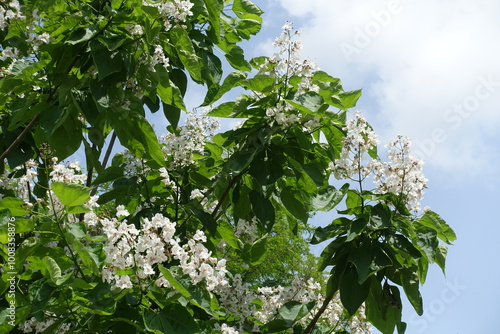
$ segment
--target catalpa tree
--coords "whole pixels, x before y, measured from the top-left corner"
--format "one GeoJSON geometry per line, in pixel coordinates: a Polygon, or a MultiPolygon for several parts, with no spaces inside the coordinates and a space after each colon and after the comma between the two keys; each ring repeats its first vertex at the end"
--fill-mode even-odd
{"type": "Polygon", "coordinates": [[[405,332],[406,325],[401,318],[401,290],[419,315],[424,311],[419,288],[425,280],[429,264],[436,263],[444,270],[447,245],[456,239],[452,229],[435,213],[419,206],[426,184],[421,161],[411,155],[409,140],[400,136],[388,145],[388,157],[379,157],[377,136],[360,112],[350,113],[362,92],[344,90],[339,79],[317,69],[313,62],[299,58],[300,42],[289,22],[274,43],[277,50],[274,55],[246,59],[239,43],[260,31],[262,10],[248,0],[87,0],[1,1],[0,6],[0,152],[0,241],[1,267],[0,332],[25,333],[367,333],[374,326],[384,333],[405,332]],[[242,274],[274,258],[270,240],[283,230],[300,237],[315,212],[335,210],[333,222],[314,231],[310,243],[328,242],[321,255],[315,280],[298,268],[295,278],[266,286],[263,281],[242,274]],[[198,111],[186,110],[186,91],[189,82],[206,86],[206,96],[198,111]],[[242,122],[233,130],[217,132],[220,118],[238,118],[242,122]],[[159,137],[152,127],[152,118],[168,125],[159,137]],[[217,102],[234,88],[242,92],[235,100],[217,102]],[[111,151],[120,143],[126,151],[112,156],[111,151]],[[85,161],[72,161],[76,151],[84,153],[85,161]],[[223,63],[233,71],[223,74],[223,63]]]}

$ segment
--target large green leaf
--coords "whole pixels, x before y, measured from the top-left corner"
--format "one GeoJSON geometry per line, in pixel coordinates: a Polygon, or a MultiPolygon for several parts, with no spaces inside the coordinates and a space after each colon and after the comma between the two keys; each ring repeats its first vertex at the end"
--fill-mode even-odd
{"type": "Polygon", "coordinates": [[[423,302],[422,297],[419,290],[420,285],[418,275],[416,268],[411,268],[409,269],[404,269],[400,270],[401,275],[400,276],[401,283],[403,287],[405,293],[408,299],[414,308],[418,315],[423,315],[423,302]]]}
{"type": "Polygon", "coordinates": [[[21,216],[26,214],[30,212],[23,208],[25,204],[24,201],[18,198],[10,197],[6,197],[1,200],[0,201],[0,210],[7,209],[10,211],[11,215],[16,216],[21,216]]]}
{"type": "Polygon", "coordinates": [[[202,78],[200,60],[189,36],[186,30],[179,26],[174,26],[170,31],[170,37],[172,42],[175,46],[175,49],[182,63],[188,71],[193,79],[198,82],[202,82],[202,78]]]}
{"type": "Polygon", "coordinates": [[[252,2],[248,0],[233,0],[232,10],[239,18],[244,19],[250,19],[255,20],[262,23],[262,18],[260,17],[264,12],[256,5],[252,2]]]}
{"type": "Polygon", "coordinates": [[[183,296],[187,298],[191,297],[191,295],[188,290],[186,290],[182,284],[177,280],[169,269],[160,264],[159,263],[158,267],[160,271],[168,282],[183,296]]]}
{"type": "Polygon", "coordinates": [[[67,207],[71,207],[78,206],[84,204],[90,200],[90,189],[81,185],[72,183],[56,182],[51,183],[51,188],[63,205],[67,207]]]}
{"type": "Polygon", "coordinates": [[[75,235],[70,232],[65,232],[64,236],[69,244],[71,244],[74,249],[85,266],[92,271],[92,274],[100,276],[101,272],[99,266],[100,261],[98,254],[95,254],[89,246],[85,246],[82,242],[75,237],[75,235]]]}
{"type": "Polygon", "coordinates": [[[294,191],[291,187],[286,187],[281,191],[280,196],[281,200],[287,211],[291,213],[295,217],[300,220],[306,223],[309,217],[307,210],[302,201],[297,198],[301,196],[299,193],[294,191]]]}
{"type": "Polygon", "coordinates": [[[353,268],[351,268],[346,270],[342,276],[340,283],[340,297],[343,305],[349,313],[351,315],[355,314],[358,309],[368,296],[370,289],[370,281],[367,281],[362,284],[358,284],[358,276],[356,270],[353,268]]]}
{"type": "Polygon", "coordinates": [[[178,304],[170,304],[164,308],[164,309],[157,313],[148,309],[145,310],[143,316],[145,325],[148,330],[157,332],[157,333],[180,334],[192,334],[199,333],[200,329],[193,317],[186,308],[178,304]]]}
{"type": "Polygon", "coordinates": [[[352,108],[356,106],[357,101],[360,97],[362,93],[361,90],[355,90],[353,91],[343,92],[339,94],[338,95],[341,100],[344,107],[346,109],[352,108]]]}
{"type": "Polygon", "coordinates": [[[294,98],[286,101],[302,112],[308,114],[315,114],[319,111],[323,109],[324,101],[322,97],[318,94],[314,92],[306,92],[308,93],[292,97],[294,98]]]}
{"type": "Polygon", "coordinates": [[[255,190],[252,190],[249,195],[252,211],[259,222],[266,230],[270,231],[275,221],[275,213],[273,205],[269,199],[265,198],[263,194],[255,190]]]}
{"type": "Polygon", "coordinates": [[[334,188],[336,187],[330,186],[326,187],[319,190],[317,195],[312,198],[312,205],[314,210],[329,211],[331,210],[341,202],[347,192],[350,184],[346,183],[339,189],[334,188]]]}
{"type": "Polygon", "coordinates": [[[299,320],[309,313],[313,308],[316,302],[310,302],[306,304],[301,303],[297,301],[289,301],[282,306],[278,311],[285,321],[291,322],[292,324],[299,320]]]}
{"type": "Polygon", "coordinates": [[[427,211],[418,221],[423,225],[430,228],[434,229],[438,234],[437,234],[440,239],[449,244],[456,240],[456,235],[449,225],[436,213],[432,211],[427,211]]]}

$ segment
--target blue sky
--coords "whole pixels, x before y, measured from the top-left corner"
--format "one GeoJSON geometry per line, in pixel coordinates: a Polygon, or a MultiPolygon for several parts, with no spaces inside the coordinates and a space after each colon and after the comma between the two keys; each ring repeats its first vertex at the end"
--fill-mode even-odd
{"type": "MultiPolygon", "coordinates": [[[[343,80],[344,89],[364,89],[358,107],[372,124],[384,144],[399,133],[411,137],[417,154],[426,161],[424,168],[429,187],[423,202],[441,215],[457,231],[458,239],[449,249],[446,278],[437,267],[430,270],[427,281],[422,288],[425,314],[418,318],[409,304],[405,305],[404,319],[408,324],[407,334],[478,333],[498,333],[497,319],[500,315],[498,277],[500,273],[500,262],[496,257],[500,250],[498,239],[500,228],[497,206],[500,202],[497,192],[500,182],[497,174],[500,170],[500,45],[498,42],[500,2],[489,0],[464,1],[408,0],[397,1],[359,0],[355,2],[332,0],[254,0],[265,11],[263,32],[245,47],[248,57],[272,53],[270,42],[281,33],[281,26],[289,19],[300,32],[304,46],[302,53],[304,57],[316,61],[321,69],[343,80]]],[[[317,223],[322,224],[322,218],[318,216],[317,223]]]]}

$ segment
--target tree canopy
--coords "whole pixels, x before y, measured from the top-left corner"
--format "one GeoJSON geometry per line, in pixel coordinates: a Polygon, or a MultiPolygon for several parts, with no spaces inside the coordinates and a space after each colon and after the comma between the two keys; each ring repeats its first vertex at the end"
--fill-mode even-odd
{"type": "Polygon", "coordinates": [[[300,40],[289,21],[275,42],[276,54],[247,59],[239,43],[260,32],[262,10],[248,0],[43,0],[11,1],[0,2],[0,198],[0,253],[2,260],[0,287],[0,332],[151,333],[369,333],[371,324],[384,333],[404,333],[406,326],[401,317],[401,290],[419,315],[424,311],[419,288],[425,282],[429,264],[436,263],[444,272],[447,247],[456,238],[453,231],[437,213],[419,206],[426,185],[421,161],[411,155],[409,138],[399,137],[388,145],[387,159],[378,156],[378,137],[360,112],[351,113],[361,95],[361,90],[345,90],[340,80],[318,69],[312,61],[299,58],[300,40]],[[314,271],[289,261],[289,254],[307,253],[300,234],[317,211],[335,212],[332,223],[314,230],[310,243],[328,242],[314,271]],[[186,110],[188,83],[206,86],[206,96],[198,111],[186,110]],[[165,116],[166,133],[158,136],[151,122],[152,114],[165,116]],[[228,131],[217,132],[219,119],[241,119],[240,125],[228,131]],[[273,257],[282,259],[288,271],[279,280],[272,262],[273,257]],[[84,170],[71,157],[77,152],[85,152],[84,170]],[[243,91],[233,100],[220,100],[233,88],[243,91]],[[126,150],[111,157],[115,143],[119,142],[126,150]],[[325,270],[325,279],[305,277],[325,270]],[[282,251],[291,247],[296,236],[298,250],[282,251]],[[292,280],[293,270],[306,274],[292,280]]]}

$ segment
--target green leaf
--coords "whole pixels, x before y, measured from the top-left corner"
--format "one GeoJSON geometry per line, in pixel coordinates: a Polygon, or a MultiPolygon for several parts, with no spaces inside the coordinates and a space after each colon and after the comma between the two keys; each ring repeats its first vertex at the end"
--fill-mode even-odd
{"type": "Polygon", "coordinates": [[[391,216],[391,212],[389,208],[384,204],[380,203],[371,208],[370,216],[369,227],[375,230],[387,228],[391,226],[390,221],[391,216]]]}
{"type": "Polygon", "coordinates": [[[443,273],[444,275],[445,273],[445,266],[448,249],[445,245],[441,245],[441,243],[436,250],[435,255],[435,261],[441,269],[443,273]]]}
{"type": "Polygon", "coordinates": [[[341,217],[336,219],[331,223],[325,227],[317,227],[312,238],[310,242],[312,244],[317,244],[334,237],[341,234],[345,232],[347,226],[349,226],[351,221],[345,217],[341,217]]]}
{"type": "Polygon", "coordinates": [[[217,223],[213,217],[211,215],[204,211],[197,209],[191,208],[191,210],[195,216],[196,217],[197,217],[206,229],[213,235],[215,235],[217,230],[217,223]]]}
{"type": "Polygon", "coordinates": [[[339,94],[338,95],[345,109],[347,109],[355,107],[358,99],[360,98],[362,94],[362,90],[352,90],[354,91],[343,92],[339,94]]]}
{"type": "Polygon", "coordinates": [[[436,213],[432,211],[428,211],[417,221],[427,227],[434,229],[437,233],[437,235],[440,239],[449,244],[456,240],[456,235],[449,225],[436,213]]]}
{"type": "Polygon", "coordinates": [[[281,200],[287,211],[291,213],[295,217],[305,223],[306,223],[309,217],[307,210],[303,203],[296,197],[300,197],[300,193],[293,191],[292,187],[286,187],[281,191],[280,196],[281,200]]]}
{"type": "Polygon", "coordinates": [[[249,90],[255,91],[258,92],[269,92],[274,88],[275,82],[276,79],[274,77],[267,75],[257,75],[249,79],[244,80],[239,84],[249,90]]]}
{"type": "Polygon", "coordinates": [[[339,189],[334,188],[336,187],[330,186],[326,187],[319,190],[317,195],[312,198],[312,206],[314,210],[327,211],[327,212],[331,210],[341,202],[347,192],[350,184],[346,183],[339,189]]]}
{"type": "Polygon", "coordinates": [[[187,298],[191,297],[191,295],[188,290],[185,289],[179,281],[175,278],[170,270],[162,265],[163,264],[158,264],[158,267],[160,271],[168,282],[183,296],[187,298]]]}
{"type": "Polygon", "coordinates": [[[291,301],[286,303],[279,309],[279,313],[285,321],[292,323],[292,324],[299,320],[309,313],[313,308],[316,302],[310,302],[306,304],[301,303],[297,301],[291,301]]]}
{"type": "Polygon", "coordinates": [[[435,254],[437,247],[438,249],[439,242],[437,238],[437,232],[433,229],[423,226],[416,226],[415,228],[416,236],[416,240],[414,240],[414,244],[417,248],[421,250],[427,259],[431,263],[435,261],[435,254]]]}
{"type": "Polygon", "coordinates": [[[178,334],[192,334],[199,333],[200,330],[193,318],[186,308],[178,304],[170,304],[157,313],[145,308],[143,316],[146,329],[153,331],[159,331],[159,333],[178,334]]]}
{"type": "Polygon", "coordinates": [[[416,260],[418,260],[422,255],[419,250],[415,248],[411,242],[404,236],[399,234],[394,234],[396,235],[391,235],[388,239],[388,241],[389,245],[406,253],[416,260]]]}
{"type": "Polygon", "coordinates": [[[230,64],[233,68],[244,71],[249,71],[251,70],[251,66],[249,62],[244,59],[244,53],[242,48],[238,46],[233,46],[230,51],[225,54],[226,59],[230,64]]]}
{"type": "Polygon", "coordinates": [[[0,201],[0,210],[7,209],[9,210],[12,216],[22,216],[29,213],[29,211],[28,211],[23,208],[24,206],[24,201],[18,198],[10,197],[6,197],[1,200],[0,201]]]}
{"type": "Polygon", "coordinates": [[[140,158],[147,154],[160,166],[164,166],[164,155],[162,151],[155,132],[150,123],[142,116],[133,112],[126,117],[117,114],[113,120],[115,127],[115,131],[119,139],[121,144],[127,148],[140,158]]]}
{"type": "Polygon", "coordinates": [[[346,309],[350,315],[355,314],[358,309],[361,305],[367,298],[370,291],[370,281],[367,281],[362,284],[358,284],[358,276],[356,270],[353,268],[346,270],[342,276],[340,283],[340,297],[343,305],[346,309]]]}
{"type": "Polygon", "coordinates": [[[120,167],[112,166],[110,166],[100,173],[98,174],[97,178],[93,181],[92,185],[98,185],[100,184],[109,182],[114,181],[124,176],[124,169],[120,167]]]}
{"type": "Polygon", "coordinates": [[[65,232],[64,236],[69,244],[71,244],[76,252],[79,256],[85,266],[91,270],[94,275],[100,276],[101,272],[99,268],[99,263],[100,261],[98,256],[92,252],[77,239],[74,234],[69,232],[65,232]]]}
{"type": "Polygon", "coordinates": [[[201,66],[199,60],[200,60],[189,36],[186,30],[178,26],[174,26],[170,31],[170,38],[175,47],[175,49],[182,63],[188,71],[193,79],[197,82],[202,82],[201,66]]]}
{"type": "Polygon", "coordinates": [[[90,200],[90,189],[86,187],[72,183],[54,182],[51,184],[51,188],[63,205],[68,207],[72,207],[84,204],[90,200]]]}
{"type": "Polygon", "coordinates": [[[112,52],[102,47],[100,43],[96,42],[91,44],[91,50],[93,59],[96,66],[98,70],[98,77],[99,81],[101,81],[113,73],[117,73],[122,71],[123,60],[121,52],[112,52]]]}
{"type": "Polygon", "coordinates": [[[323,108],[324,102],[323,98],[318,94],[314,92],[308,92],[298,96],[294,96],[293,99],[287,99],[287,103],[288,102],[296,108],[304,113],[314,115],[323,108]]]}
{"type": "Polygon", "coordinates": [[[265,260],[267,253],[267,239],[268,238],[264,237],[259,239],[253,243],[250,249],[249,255],[250,255],[249,259],[250,265],[257,265],[261,263],[265,260]]]}
{"type": "Polygon", "coordinates": [[[99,28],[97,25],[92,25],[87,27],[78,29],[74,31],[65,43],[72,45],[89,40],[98,32],[99,28]]]}
{"type": "Polygon", "coordinates": [[[262,22],[262,18],[260,17],[264,12],[256,5],[252,2],[248,0],[235,0],[233,2],[232,9],[235,14],[241,19],[251,19],[259,21],[257,22],[262,22]]]}
{"type": "Polygon", "coordinates": [[[359,218],[355,220],[350,224],[349,229],[347,233],[347,237],[346,241],[348,242],[353,240],[362,233],[368,222],[365,218],[359,218]]]}
{"type": "Polygon", "coordinates": [[[51,257],[47,256],[46,255],[43,259],[43,263],[44,263],[49,274],[50,278],[55,285],[60,285],[65,282],[65,281],[71,277],[72,273],[68,273],[62,277],[62,273],[60,268],[56,261],[51,257]]]}
{"type": "Polygon", "coordinates": [[[371,283],[370,288],[370,292],[365,302],[366,308],[365,312],[367,320],[377,328],[381,332],[384,334],[393,334],[395,328],[397,323],[401,323],[401,309],[391,307],[387,302],[383,292],[379,281],[374,276],[369,280],[371,283]]]}
{"type": "Polygon", "coordinates": [[[221,98],[224,94],[233,88],[241,83],[247,77],[247,73],[242,71],[233,71],[225,78],[223,84],[219,88],[213,89],[209,89],[205,98],[203,105],[209,105],[221,98]]]}
{"type": "Polygon", "coordinates": [[[262,326],[260,329],[262,333],[275,333],[285,331],[290,328],[293,324],[283,319],[275,319],[271,321],[262,326]]]}
{"type": "Polygon", "coordinates": [[[275,221],[275,214],[274,207],[270,200],[264,197],[263,194],[255,190],[252,190],[249,195],[252,211],[259,222],[267,231],[270,231],[275,221]]]}
{"type": "Polygon", "coordinates": [[[227,222],[225,221],[220,221],[222,222],[218,222],[217,231],[227,243],[230,246],[234,249],[240,249],[240,245],[239,245],[237,237],[234,235],[234,231],[232,226],[227,222]]]}
{"type": "Polygon", "coordinates": [[[407,268],[400,270],[400,276],[401,284],[408,299],[414,308],[417,313],[420,317],[423,313],[423,302],[422,297],[419,290],[420,283],[419,282],[418,274],[414,268],[406,269],[407,268]]]}
{"type": "Polygon", "coordinates": [[[372,254],[371,243],[365,242],[358,247],[354,249],[349,255],[348,260],[354,264],[356,268],[358,275],[358,283],[360,284],[364,283],[371,273],[372,254]]]}

